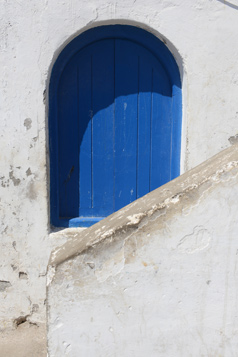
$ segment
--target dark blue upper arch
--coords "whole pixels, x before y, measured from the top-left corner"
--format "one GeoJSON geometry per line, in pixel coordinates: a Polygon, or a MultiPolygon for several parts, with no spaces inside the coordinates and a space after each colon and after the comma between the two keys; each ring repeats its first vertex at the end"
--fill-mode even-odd
{"type": "Polygon", "coordinates": [[[133,26],[121,25],[111,25],[91,29],[83,33],[69,43],[58,56],[52,71],[49,90],[49,129],[50,151],[50,191],[51,223],[55,226],[89,226],[179,175],[180,169],[181,127],[182,107],[180,74],[177,65],[172,55],[163,42],[147,31],[133,26]]]}

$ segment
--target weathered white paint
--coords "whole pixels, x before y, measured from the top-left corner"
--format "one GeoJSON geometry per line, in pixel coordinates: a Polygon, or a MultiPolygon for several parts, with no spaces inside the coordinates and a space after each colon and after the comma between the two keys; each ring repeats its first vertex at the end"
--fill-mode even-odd
{"type": "Polygon", "coordinates": [[[237,233],[238,229],[237,212],[238,182],[238,145],[211,160],[114,214],[98,224],[86,231],[74,237],[52,253],[49,266],[54,270],[48,289],[48,357],[67,356],[75,357],[80,356],[171,356],[236,356],[238,350],[237,331],[238,299],[237,280],[238,248],[237,233]]]}
{"type": "Polygon", "coordinates": [[[237,126],[237,84],[238,76],[237,65],[238,43],[236,37],[238,28],[237,15],[237,5],[234,0],[223,2],[219,0],[203,1],[159,0],[96,0],[92,1],[80,0],[18,0],[14,1],[2,0],[0,4],[0,72],[1,84],[0,107],[0,190],[1,217],[0,230],[1,234],[0,261],[0,328],[12,327],[14,320],[22,316],[33,322],[45,322],[45,304],[46,268],[51,248],[65,242],[68,233],[50,236],[48,208],[47,175],[48,160],[47,121],[48,89],[51,68],[61,49],[75,36],[88,28],[104,24],[119,23],[133,24],[149,30],[165,42],[174,55],[179,65],[183,82],[183,129],[182,170],[187,170],[230,145],[229,138],[236,142],[237,126]]]}

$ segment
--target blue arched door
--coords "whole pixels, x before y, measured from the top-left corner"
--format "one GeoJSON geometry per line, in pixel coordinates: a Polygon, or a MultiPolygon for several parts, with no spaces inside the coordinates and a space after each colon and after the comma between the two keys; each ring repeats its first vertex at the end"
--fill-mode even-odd
{"type": "Polygon", "coordinates": [[[148,42],[141,43],[138,31],[144,31],[128,26],[106,26],[100,37],[81,45],[65,63],[57,80],[57,91],[52,93],[53,111],[51,120],[58,125],[56,134],[50,126],[54,147],[52,157],[58,161],[51,170],[51,174],[55,167],[57,172],[53,174],[58,191],[54,193],[53,203],[56,203],[57,219],[64,225],[90,225],[167,182],[179,172],[179,150],[175,153],[180,129],[173,126],[181,113],[180,101],[175,96],[175,82],[161,60],[162,53],[158,54],[148,46],[148,42]]]}

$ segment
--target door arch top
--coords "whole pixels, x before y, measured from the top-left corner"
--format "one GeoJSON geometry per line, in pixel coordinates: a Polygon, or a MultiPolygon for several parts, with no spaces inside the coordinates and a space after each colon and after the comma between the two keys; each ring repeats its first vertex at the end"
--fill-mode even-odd
{"type": "MultiPolygon", "coordinates": [[[[104,39],[117,38],[128,39],[142,45],[157,56],[173,81],[174,85],[181,89],[181,79],[178,66],[172,54],[166,45],[157,37],[149,31],[133,25],[116,24],[105,25],[94,27],[83,32],[70,41],[61,51],[56,59],[52,69],[50,81],[50,87],[54,84],[52,83],[63,69],[64,67],[73,55],[83,48],[92,43],[104,39]]],[[[57,85],[57,80],[55,84],[57,85]]]]}
{"type": "MultiPolygon", "coordinates": [[[[105,210],[105,215],[101,214],[102,210],[98,210],[95,218],[95,209],[90,215],[90,211],[79,208],[79,214],[75,213],[66,214],[68,202],[73,200],[74,212],[80,204],[80,199],[74,196],[84,195],[77,192],[77,181],[75,172],[80,168],[71,164],[67,167],[67,157],[62,154],[64,148],[71,147],[67,154],[69,158],[72,151],[78,150],[76,145],[80,146],[82,142],[78,138],[73,140],[68,139],[68,145],[64,138],[61,144],[64,133],[68,130],[66,125],[61,123],[69,120],[69,126],[71,119],[68,119],[68,111],[71,111],[71,104],[62,107],[62,103],[66,97],[63,85],[68,88],[72,85],[74,76],[70,68],[78,61],[82,64],[83,53],[90,54],[102,48],[106,49],[105,43],[109,44],[114,43],[114,57],[119,55],[120,51],[128,51],[129,56],[128,60],[130,63],[130,46],[136,51],[140,48],[145,57],[149,54],[151,62],[156,61],[160,69],[160,78],[168,83],[167,88],[164,84],[162,91],[158,88],[153,91],[157,91],[162,97],[166,96],[170,99],[168,108],[163,110],[171,117],[167,135],[170,141],[166,143],[167,157],[169,161],[169,173],[163,183],[178,176],[180,172],[181,123],[181,82],[178,67],[172,55],[164,43],[150,33],[140,28],[127,25],[110,25],[93,28],[83,33],[70,42],[62,51],[58,57],[52,70],[49,91],[49,128],[50,150],[50,199],[51,223],[55,226],[90,225],[114,211],[105,210]],[[68,197],[68,192],[64,192],[66,184],[72,175],[75,179],[74,188],[68,197]],[[77,139],[79,143],[72,144],[77,139]],[[73,80],[70,82],[70,75],[73,80]],[[66,171],[62,174],[61,170],[66,171]]],[[[137,93],[137,89],[126,89],[121,85],[117,90],[117,94],[113,99],[137,93]]],[[[112,104],[103,100],[102,110],[112,104]]],[[[65,135],[69,137],[76,131],[76,126],[65,135]]],[[[86,131],[89,118],[84,125],[86,131]]],[[[140,91],[143,93],[147,91],[146,87],[140,91]]],[[[117,71],[114,63],[113,73],[117,71]]],[[[116,81],[120,81],[119,75],[116,81]]],[[[90,61],[84,60],[85,64],[90,61]]],[[[152,189],[156,188],[153,183],[152,189]]],[[[71,99],[67,99],[70,104],[71,99]]],[[[119,109],[119,113],[124,111],[119,109]]]]}

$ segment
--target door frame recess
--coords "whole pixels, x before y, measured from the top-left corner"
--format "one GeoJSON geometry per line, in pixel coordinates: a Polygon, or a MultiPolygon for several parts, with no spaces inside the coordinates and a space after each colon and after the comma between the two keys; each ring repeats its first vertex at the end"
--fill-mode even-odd
{"type": "MultiPolygon", "coordinates": [[[[172,136],[171,141],[172,145],[171,152],[171,179],[180,175],[181,136],[182,118],[182,94],[180,74],[178,66],[172,54],[163,42],[151,33],[141,28],[129,25],[107,25],[92,28],[84,32],[71,41],[61,52],[56,60],[51,73],[49,88],[49,114],[48,118],[49,128],[49,144],[50,166],[50,222],[53,226],[60,227],[80,226],[80,219],[76,217],[72,219],[61,219],[59,216],[59,193],[58,170],[58,142],[57,109],[57,91],[61,75],[66,65],[75,54],[88,45],[103,39],[121,39],[130,40],[144,47],[152,53],[159,61],[167,73],[172,86],[172,136]]],[[[98,219],[89,219],[88,225],[83,222],[82,226],[89,226],[100,220],[99,216],[98,219]]]]}

